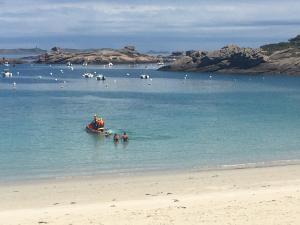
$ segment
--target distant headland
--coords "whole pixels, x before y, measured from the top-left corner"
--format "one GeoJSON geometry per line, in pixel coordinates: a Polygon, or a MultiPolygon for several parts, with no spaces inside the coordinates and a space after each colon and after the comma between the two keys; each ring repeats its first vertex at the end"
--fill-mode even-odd
{"type": "Polygon", "coordinates": [[[65,49],[57,47],[53,47],[50,52],[46,53],[42,55],[39,55],[35,63],[58,64],[72,63],[73,64],[81,64],[85,63],[92,64],[106,64],[110,63],[117,64],[130,64],[134,63],[138,64],[143,63],[155,63],[159,61],[159,57],[140,53],[136,50],[134,46],[125,46],[124,48],[120,49],[102,48],[104,49],[87,49],[83,50],[75,49],[65,49]]]}
{"type": "Polygon", "coordinates": [[[33,55],[44,54],[48,51],[46,50],[44,50],[36,47],[37,48],[25,48],[9,49],[0,49],[0,54],[3,55],[33,55]]]}
{"type": "Polygon", "coordinates": [[[209,52],[205,51],[194,50],[182,52],[180,58],[169,65],[160,68],[160,70],[169,71],[198,71],[203,72],[226,73],[239,73],[256,74],[260,73],[267,74],[277,74],[300,75],[300,34],[297,37],[293,38],[286,42],[264,45],[257,49],[249,48],[244,48],[234,45],[229,45],[217,50],[209,52]]]}
{"type": "Polygon", "coordinates": [[[256,74],[277,74],[300,75],[300,35],[285,42],[264,45],[258,48],[246,48],[235,45],[228,45],[218,50],[213,51],[191,50],[183,52],[179,51],[175,51],[170,54],[148,54],[154,52],[152,51],[145,54],[138,52],[134,46],[126,46],[120,49],[103,48],[99,49],[74,49],[55,47],[48,51],[39,48],[27,49],[0,49],[0,54],[22,54],[33,55],[19,58],[0,58],[0,63],[10,62],[15,64],[28,62],[42,64],[65,64],[69,63],[76,64],[106,64],[110,63],[117,64],[137,64],[158,63],[163,66],[158,69],[162,71],[191,71],[221,73],[256,74]]]}

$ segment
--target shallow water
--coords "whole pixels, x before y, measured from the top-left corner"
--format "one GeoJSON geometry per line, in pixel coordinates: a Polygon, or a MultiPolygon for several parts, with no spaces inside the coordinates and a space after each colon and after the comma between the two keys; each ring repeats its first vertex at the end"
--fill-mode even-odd
{"type": "Polygon", "coordinates": [[[168,170],[216,167],[227,165],[292,160],[300,159],[300,78],[277,76],[213,75],[211,79],[208,74],[155,71],[155,65],[131,67],[125,65],[109,69],[98,66],[89,66],[87,70],[81,66],[75,66],[73,71],[62,65],[18,65],[12,69],[14,77],[10,79],[0,78],[0,178],[5,180],[42,178],[75,175],[87,175],[101,173],[129,173],[137,171],[168,170]],[[130,140],[128,144],[114,144],[111,138],[105,138],[85,133],[84,127],[91,120],[94,113],[101,115],[106,120],[106,126],[119,133],[127,130],[130,140]],[[81,74],[86,71],[101,73],[108,77],[105,82],[82,78],[81,74]],[[149,74],[153,80],[140,80],[139,75],[143,73],[149,74]],[[11,86],[16,81],[16,87],[11,86]]]}

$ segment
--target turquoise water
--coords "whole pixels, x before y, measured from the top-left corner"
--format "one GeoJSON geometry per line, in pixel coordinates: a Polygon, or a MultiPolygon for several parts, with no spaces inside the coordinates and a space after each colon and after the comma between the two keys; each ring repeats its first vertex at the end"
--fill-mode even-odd
{"type": "Polygon", "coordinates": [[[80,76],[86,69],[76,65],[73,72],[65,66],[31,65],[18,65],[12,69],[14,77],[10,79],[0,78],[0,180],[44,178],[105,173],[129,173],[141,171],[213,168],[228,165],[269,162],[300,159],[300,78],[277,76],[252,76],[214,75],[209,79],[209,74],[189,73],[185,81],[185,73],[165,72],[156,71],[154,66],[138,67],[121,66],[113,69],[105,69],[101,66],[89,66],[88,71],[96,71],[107,76],[107,81],[86,80],[80,76]],[[101,115],[106,120],[106,126],[117,132],[127,131],[130,139],[128,144],[114,144],[111,138],[105,138],[85,133],[84,127],[91,120],[94,113],[101,115]],[[140,80],[139,75],[143,73],[149,74],[153,80],[140,80]],[[16,87],[11,86],[16,81],[16,87]]]}

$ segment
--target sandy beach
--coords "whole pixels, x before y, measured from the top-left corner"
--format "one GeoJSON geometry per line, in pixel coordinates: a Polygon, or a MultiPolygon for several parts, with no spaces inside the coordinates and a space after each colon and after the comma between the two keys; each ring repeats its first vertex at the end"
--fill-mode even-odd
{"type": "Polygon", "coordinates": [[[300,165],[272,167],[192,172],[150,174],[126,176],[104,176],[80,178],[71,178],[43,181],[37,181],[18,183],[4,183],[0,185],[0,218],[1,224],[10,225],[55,224],[59,225],[108,224],[181,224],[252,224],[279,225],[286,224],[300,224],[300,165]]]}

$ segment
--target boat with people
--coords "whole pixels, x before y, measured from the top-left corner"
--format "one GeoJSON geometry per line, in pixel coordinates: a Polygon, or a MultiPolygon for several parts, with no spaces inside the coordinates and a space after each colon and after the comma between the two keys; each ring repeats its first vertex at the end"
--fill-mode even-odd
{"type": "Polygon", "coordinates": [[[123,133],[121,136],[110,129],[108,129],[104,127],[105,123],[103,119],[95,114],[92,121],[87,125],[85,129],[87,133],[96,134],[94,135],[99,135],[103,136],[108,137],[113,134],[113,140],[116,145],[119,141],[120,140],[122,140],[123,143],[127,143],[129,139],[128,135],[124,130],[123,133]]]}
{"type": "Polygon", "coordinates": [[[86,131],[89,133],[97,134],[107,136],[111,135],[113,132],[109,129],[104,128],[104,120],[100,117],[98,117],[95,113],[93,120],[87,125],[86,126],[86,131]]]}
{"type": "Polygon", "coordinates": [[[2,73],[1,74],[3,78],[8,78],[13,76],[12,71],[11,73],[8,69],[4,69],[2,73]]]}
{"type": "Polygon", "coordinates": [[[97,134],[98,135],[109,136],[113,133],[110,129],[106,129],[102,128],[104,129],[98,128],[100,129],[94,129],[92,125],[90,124],[89,123],[86,127],[86,131],[89,133],[97,134]]]}

